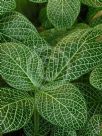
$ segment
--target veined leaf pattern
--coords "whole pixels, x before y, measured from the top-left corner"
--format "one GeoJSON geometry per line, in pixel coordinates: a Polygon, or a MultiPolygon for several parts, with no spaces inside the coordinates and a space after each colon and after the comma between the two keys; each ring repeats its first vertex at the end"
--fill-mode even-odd
{"type": "Polygon", "coordinates": [[[102,91],[102,64],[98,66],[92,71],[92,72],[90,76],[90,83],[96,88],[102,91]]]}
{"type": "Polygon", "coordinates": [[[49,1],[47,0],[28,0],[35,3],[43,3],[49,1]]]}
{"type": "Polygon", "coordinates": [[[29,119],[31,118],[34,108],[34,101],[32,97],[31,97],[26,93],[19,90],[5,88],[1,88],[0,91],[0,133],[8,133],[8,132],[17,130],[21,128],[27,123],[28,123],[29,119]]]}
{"type": "Polygon", "coordinates": [[[93,116],[92,117],[87,124],[85,128],[85,135],[83,136],[99,136],[102,130],[102,115],[98,114],[97,114],[93,116]]]}
{"type": "Polygon", "coordinates": [[[34,88],[39,87],[42,81],[43,77],[43,66],[42,61],[36,53],[35,51],[31,52],[31,50],[26,46],[22,44],[14,43],[2,43],[1,46],[1,74],[2,76],[8,84],[15,88],[27,91],[32,90],[34,90],[34,88]]]}
{"type": "Polygon", "coordinates": [[[60,29],[61,28],[70,28],[74,23],[80,11],[80,0],[48,0],[47,10],[47,14],[48,18],[50,21],[55,27],[60,29]]]}
{"type": "MultiPolygon", "coordinates": [[[[74,85],[70,84],[65,84],[61,86],[61,84],[59,84],[59,86],[55,89],[50,87],[50,89],[49,90],[45,89],[46,90],[41,91],[38,93],[36,93],[35,100],[35,104],[39,112],[42,116],[43,117],[53,124],[57,125],[58,126],[76,130],[80,128],[85,124],[87,117],[87,110],[85,101],[81,93],[80,92],[74,85]]],[[[53,85],[54,87],[54,84],[53,85]]]]}
{"type": "Polygon", "coordinates": [[[81,0],[84,4],[95,7],[102,7],[102,0],[81,0]]]}
{"type": "Polygon", "coordinates": [[[5,13],[9,12],[15,9],[16,8],[16,4],[15,0],[0,0],[0,15],[1,15],[5,13]]]}
{"type": "Polygon", "coordinates": [[[74,131],[71,131],[66,128],[58,128],[56,126],[54,130],[52,130],[52,135],[50,136],[77,136],[76,131],[72,130],[74,131]]]}
{"type": "Polygon", "coordinates": [[[35,49],[40,53],[47,48],[48,48],[47,42],[43,39],[41,38],[36,29],[31,23],[28,19],[21,14],[17,12],[11,12],[13,13],[9,13],[3,16],[0,21],[0,32],[2,35],[1,41],[0,42],[14,42],[19,43],[19,42],[24,44],[30,47],[35,49]]]}
{"type": "Polygon", "coordinates": [[[96,114],[102,114],[102,103],[101,105],[102,99],[102,95],[99,91],[99,90],[96,89],[89,84],[83,83],[75,83],[75,86],[79,88],[79,89],[83,95],[86,101],[88,114],[88,121],[89,119],[89,118],[96,114]]]}
{"type": "Polygon", "coordinates": [[[93,69],[96,65],[101,63],[102,61],[102,43],[100,39],[101,39],[102,33],[102,29],[101,25],[100,25],[96,27],[91,29],[92,28],[86,29],[81,29],[74,32],[63,38],[53,49],[48,61],[48,65],[46,67],[46,74],[45,72],[46,80],[49,82],[57,80],[66,80],[71,81],[77,78],[93,69]]]}

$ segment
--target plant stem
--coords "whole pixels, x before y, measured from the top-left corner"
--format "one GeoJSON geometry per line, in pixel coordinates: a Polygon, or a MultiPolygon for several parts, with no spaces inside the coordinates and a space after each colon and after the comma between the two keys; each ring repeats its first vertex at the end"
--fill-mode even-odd
{"type": "Polygon", "coordinates": [[[34,136],[37,136],[38,135],[39,127],[39,115],[36,109],[35,108],[34,115],[34,136]]]}

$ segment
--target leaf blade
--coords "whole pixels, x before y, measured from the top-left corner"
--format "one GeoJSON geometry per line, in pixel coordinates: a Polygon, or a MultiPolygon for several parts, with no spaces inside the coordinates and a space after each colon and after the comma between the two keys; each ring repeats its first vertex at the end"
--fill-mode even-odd
{"type": "Polygon", "coordinates": [[[18,12],[11,12],[3,16],[2,17],[0,21],[0,29],[1,37],[0,41],[1,43],[6,42],[11,42],[22,43],[28,46],[33,49],[34,49],[40,54],[42,50],[45,50],[43,49],[48,48],[48,45],[46,41],[42,38],[40,36],[36,29],[28,19],[20,13],[18,12]]]}
{"type": "Polygon", "coordinates": [[[102,65],[100,65],[96,67],[91,73],[90,77],[90,81],[91,85],[98,89],[98,90],[102,90],[102,65]]]}
{"type": "Polygon", "coordinates": [[[73,0],[75,1],[69,0],[64,1],[66,0],[57,0],[53,2],[53,0],[49,0],[48,2],[47,9],[47,14],[48,18],[53,25],[57,28],[59,29],[62,28],[70,28],[74,23],[79,13],[80,9],[80,1],[78,0],[73,0]]]}
{"type": "Polygon", "coordinates": [[[52,52],[49,58],[48,63],[46,70],[46,80],[49,82],[59,80],[66,80],[71,81],[76,79],[82,75],[90,71],[95,66],[98,64],[100,64],[102,60],[102,49],[101,42],[99,39],[100,36],[101,38],[102,32],[101,25],[100,25],[95,28],[91,29],[85,29],[81,30],[81,29],[76,31],[62,39],[52,51],[52,52]],[[94,45],[93,43],[94,41],[94,45]]]}
{"type": "Polygon", "coordinates": [[[85,102],[82,95],[81,94],[78,89],[71,84],[62,84],[62,87],[60,84],[60,88],[58,85],[56,89],[49,88],[51,89],[43,91],[42,91],[37,94],[36,93],[35,99],[35,103],[40,114],[46,119],[50,122],[55,125],[57,125],[61,127],[66,127],[70,129],[77,129],[81,127],[82,127],[86,120],[87,116],[87,111],[85,102]],[[76,107],[73,106],[77,105],[76,106],[76,107]]]}
{"type": "Polygon", "coordinates": [[[0,15],[2,15],[8,12],[10,12],[16,8],[16,4],[15,0],[11,0],[3,1],[5,0],[0,0],[0,15]]]}
{"type": "Polygon", "coordinates": [[[28,95],[28,94],[21,91],[15,90],[16,89],[1,88],[0,93],[0,99],[1,97],[0,105],[0,111],[1,115],[0,122],[0,132],[5,133],[6,133],[17,130],[21,128],[28,122],[32,115],[34,108],[34,102],[33,98],[28,95]]]}
{"type": "Polygon", "coordinates": [[[8,84],[15,88],[20,89],[27,91],[34,90],[34,88],[35,88],[41,84],[43,77],[43,66],[42,61],[36,53],[37,52],[32,52],[29,48],[22,44],[12,43],[2,43],[1,46],[1,74],[4,79],[5,79],[8,84]]]}

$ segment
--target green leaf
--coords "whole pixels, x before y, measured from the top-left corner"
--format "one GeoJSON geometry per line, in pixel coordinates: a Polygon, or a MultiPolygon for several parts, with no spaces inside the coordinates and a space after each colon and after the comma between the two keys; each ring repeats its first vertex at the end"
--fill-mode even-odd
{"type": "Polygon", "coordinates": [[[44,3],[48,1],[49,0],[28,0],[35,3],[44,3]]]}
{"type": "Polygon", "coordinates": [[[76,30],[76,31],[63,38],[53,49],[48,61],[48,63],[46,67],[46,71],[45,76],[47,81],[49,82],[57,80],[66,80],[71,81],[76,79],[82,75],[89,72],[91,70],[98,64],[102,63],[102,43],[101,39],[102,31],[102,26],[100,25],[94,28],[84,29],[82,29],[76,30]]]}
{"type": "Polygon", "coordinates": [[[80,11],[80,1],[78,0],[58,0],[52,1],[54,0],[49,0],[48,3],[47,8],[47,12],[48,18],[50,21],[54,26],[55,27],[60,29],[61,28],[71,28],[71,27],[74,23],[80,11]]]}
{"type": "Polygon", "coordinates": [[[89,7],[88,13],[87,16],[87,21],[89,24],[89,25],[93,27],[97,25],[102,24],[102,9],[101,8],[97,8],[89,7]]]}
{"type": "Polygon", "coordinates": [[[89,6],[96,7],[102,7],[102,1],[100,0],[81,0],[82,2],[83,3],[89,6]]]}
{"type": "Polygon", "coordinates": [[[36,92],[35,99],[35,104],[38,110],[38,111],[41,115],[43,117],[47,120],[53,124],[58,125],[56,126],[64,127],[70,129],[74,129],[76,130],[80,128],[85,124],[87,117],[87,113],[86,104],[84,99],[82,95],[78,89],[73,85],[68,83],[69,84],[64,84],[59,82],[58,84],[53,83],[50,87],[50,84],[45,86],[45,90],[44,87],[42,88],[43,90],[37,93],[36,92]],[[53,89],[52,87],[53,84],[53,89]]]}
{"type": "Polygon", "coordinates": [[[55,127],[53,131],[52,129],[52,135],[50,136],[77,136],[76,131],[72,130],[74,131],[71,131],[65,128],[57,128],[55,127]]]}
{"type": "Polygon", "coordinates": [[[9,12],[15,9],[16,8],[16,4],[15,0],[0,0],[0,15],[1,15],[5,13],[9,12]]]}
{"type": "Polygon", "coordinates": [[[85,128],[85,135],[83,136],[99,136],[101,132],[102,128],[102,115],[97,115],[99,114],[95,115],[90,119],[85,128]]]}
{"type": "Polygon", "coordinates": [[[48,46],[45,40],[41,38],[35,27],[31,23],[28,19],[21,14],[17,12],[14,12],[7,14],[1,18],[0,23],[0,32],[2,35],[1,41],[0,42],[11,42],[22,43],[32,48],[38,50],[36,51],[40,52],[46,48],[48,47],[48,46]]]}
{"type": "Polygon", "coordinates": [[[49,123],[40,116],[39,121],[38,123],[37,121],[39,128],[38,127],[38,132],[39,133],[35,134],[36,131],[34,127],[34,121],[32,118],[26,126],[24,126],[24,132],[26,136],[34,136],[32,135],[36,136],[34,135],[41,136],[47,136],[47,135],[50,131],[50,126],[51,128],[50,124],[51,123],[49,123]]]}
{"type": "Polygon", "coordinates": [[[35,51],[31,52],[31,50],[26,46],[22,44],[14,43],[2,43],[1,46],[1,74],[2,76],[8,84],[15,88],[24,90],[26,91],[33,90],[37,87],[39,87],[42,81],[43,77],[43,68],[42,61],[38,56],[35,51]]]}
{"type": "Polygon", "coordinates": [[[102,64],[98,66],[92,71],[92,72],[90,76],[90,83],[96,88],[102,91],[102,64]]]}
{"type": "Polygon", "coordinates": [[[88,111],[87,109],[88,113],[88,119],[94,115],[97,114],[102,114],[102,103],[101,105],[102,101],[102,94],[100,94],[100,92],[89,84],[83,83],[74,83],[75,86],[79,88],[79,89],[83,95],[86,101],[87,107],[88,111]]]}
{"type": "Polygon", "coordinates": [[[8,133],[8,132],[17,130],[21,128],[28,122],[32,115],[34,108],[34,102],[33,98],[26,93],[18,90],[5,88],[2,88],[0,91],[0,100],[1,98],[0,103],[0,132],[3,133],[8,133]]]}

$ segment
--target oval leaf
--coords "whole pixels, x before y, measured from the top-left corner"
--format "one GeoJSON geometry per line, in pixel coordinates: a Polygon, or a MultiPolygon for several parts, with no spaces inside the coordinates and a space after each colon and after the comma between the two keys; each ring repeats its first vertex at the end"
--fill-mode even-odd
{"type": "MultiPolygon", "coordinates": [[[[52,88],[48,89],[50,90],[40,91],[40,92],[36,94],[35,99],[35,103],[40,114],[46,119],[53,124],[54,124],[61,127],[67,127],[69,129],[75,129],[75,130],[80,128],[85,124],[87,117],[87,115],[86,104],[82,95],[78,89],[74,86],[71,84],[65,84],[63,85],[59,84],[56,89],[52,88]]],[[[53,85],[54,87],[54,84],[53,85]]]]}
{"type": "Polygon", "coordinates": [[[90,76],[90,83],[96,88],[102,91],[102,65],[100,65],[96,67],[92,72],[90,76]]]}
{"type": "Polygon", "coordinates": [[[37,87],[40,86],[41,83],[43,78],[43,68],[42,61],[34,51],[32,53],[31,50],[29,48],[22,44],[12,43],[2,43],[0,47],[1,53],[1,74],[2,76],[8,84],[15,88],[25,90],[27,91],[32,90],[37,87]]]}
{"type": "Polygon", "coordinates": [[[46,75],[46,80],[49,82],[57,80],[66,80],[71,81],[76,79],[82,75],[90,71],[93,67],[102,62],[102,40],[101,42],[102,29],[101,25],[100,25],[95,28],[91,29],[79,29],[63,38],[53,49],[48,61],[48,62],[45,75],[46,75]]]}
{"type": "Polygon", "coordinates": [[[5,13],[9,12],[15,9],[16,8],[16,4],[15,0],[0,0],[0,15],[1,15],[5,13]]]}
{"type": "Polygon", "coordinates": [[[2,37],[0,42],[11,42],[22,43],[30,47],[35,49],[39,52],[44,49],[48,46],[46,41],[40,37],[35,27],[31,23],[28,19],[21,14],[17,12],[14,12],[7,14],[1,18],[0,23],[0,32],[2,33],[2,37]]]}
{"type": "Polygon", "coordinates": [[[21,128],[28,122],[32,115],[34,107],[34,102],[33,98],[28,95],[28,94],[18,90],[10,89],[6,88],[2,88],[0,91],[0,132],[2,133],[6,133],[17,130],[21,128]]]}
{"type": "Polygon", "coordinates": [[[78,0],[58,0],[52,1],[54,0],[49,0],[48,3],[47,8],[47,12],[48,18],[55,27],[60,29],[61,28],[70,28],[74,23],[80,11],[80,1],[78,0]]]}

